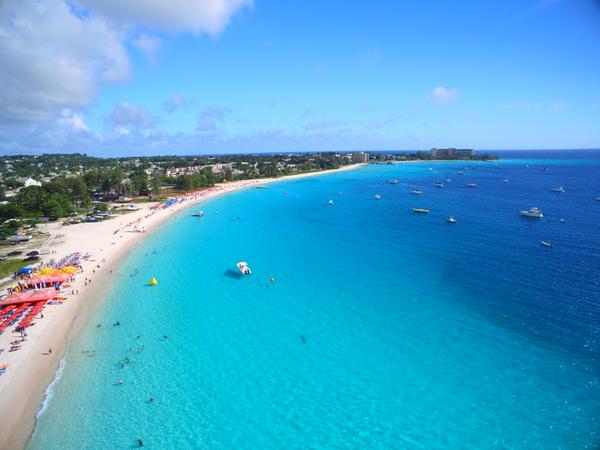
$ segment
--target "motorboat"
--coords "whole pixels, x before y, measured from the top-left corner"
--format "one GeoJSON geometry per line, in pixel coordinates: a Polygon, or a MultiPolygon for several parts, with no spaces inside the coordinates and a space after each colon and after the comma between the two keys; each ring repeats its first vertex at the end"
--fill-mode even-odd
{"type": "Polygon", "coordinates": [[[389,182],[390,184],[394,184],[395,185],[400,183],[401,182],[397,179],[391,179],[389,182]]]}
{"type": "Polygon", "coordinates": [[[539,242],[542,244],[540,245],[550,248],[554,247],[553,246],[553,244],[549,242],[541,240],[543,241],[539,242]]]}
{"type": "Polygon", "coordinates": [[[447,222],[452,223],[457,223],[457,219],[454,217],[450,216],[447,218],[447,222]]]}
{"type": "Polygon", "coordinates": [[[552,190],[554,192],[562,193],[566,192],[564,188],[562,187],[564,186],[559,186],[557,187],[553,187],[552,190]]]}
{"type": "Polygon", "coordinates": [[[377,200],[381,200],[382,198],[383,197],[379,194],[377,194],[373,197],[377,200]]]}
{"type": "Polygon", "coordinates": [[[330,205],[334,205],[334,201],[333,200],[329,200],[328,203],[330,205]]]}
{"type": "Polygon", "coordinates": [[[197,211],[192,214],[192,216],[197,217],[203,217],[204,215],[204,211],[197,211]]]}
{"type": "Polygon", "coordinates": [[[476,188],[479,186],[475,183],[468,183],[466,186],[470,188],[476,188]]]}
{"type": "Polygon", "coordinates": [[[446,183],[453,181],[449,178],[448,178],[444,180],[446,181],[444,182],[448,182],[446,183]]]}
{"type": "Polygon", "coordinates": [[[543,217],[543,213],[537,207],[533,207],[528,210],[520,212],[522,216],[530,217],[535,218],[541,218],[543,217]]]}
{"type": "Polygon", "coordinates": [[[566,219],[562,218],[558,221],[560,221],[560,223],[566,223],[566,219]]]}
{"type": "Polygon", "coordinates": [[[439,182],[438,182],[433,185],[436,187],[440,187],[440,188],[444,186],[443,183],[439,182]]]}
{"type": "Polygon", "coordinates": [[[418,208],[412,208],[412,211],[415,213],[424,213],[422,214],[430,213],[430,210],[426,209],[418,208]]]}
{"type": "Polygon", "coordinates": [[[250,268],[249,267],[247,262],[238,262],[236,265],[242,274],[247,275],[251,274],[252,272],[250,268]]]}
{"type": "Polygon", "coordinates": [[[456,175],[464,175],[464,172],[460,171],[456,173],[458,174],[456,175]]]}
{"type": "Polygon", "coordinates": [[[510,182],[509,179],[503,179],[502,182],[505,183],[509,183],[510,182]]]}
{"type": "Polygon", "coordinates": [[[413,190],[412,189],[411,194],[418,195],[422,195],[423,193],[423,191],[417,190],[413,190]]]}

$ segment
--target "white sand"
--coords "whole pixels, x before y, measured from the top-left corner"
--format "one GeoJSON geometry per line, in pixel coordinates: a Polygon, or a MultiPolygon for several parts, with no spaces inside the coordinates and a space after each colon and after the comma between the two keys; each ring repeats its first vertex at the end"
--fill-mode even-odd
{"type": "MultiPolygon", "coordinates": [[[[218,186],[165,209],[151,210],[155,203],[136,204],[142,209],[106,221],[63,226],[59,223],[47,224],[44,229],[54,236],[51,249],[56,253],[45,256],[45,261],[52,259],[58,260],[72,252],[91,253],[91,259],[82,263],[83,271],[77,274],[71,287],[63,290],[68,298],[62,305],[47,305],[43,312],[44,318],[35,320],[35,326],[27,328],[28,340],[24,342],[20,351],[9,353],[10,343],[19,335],[8,331],[0,335],[0,347],[6,350],[0,356],[0,365],[8,364],[7,372],[0,379],[0,449],[24,449],[35,426],[35,417],[43,398],[43,392],[51,381],[69,343],[76,335],[81,326],[103,300],[106,288],[111,283],[112,271],[116,272],[123,256],[136,244],[166,219],[182,209],[214,197],[249,187],[292,178],[321,174],[335,171],[326,171],[280,178],[238,181],[218,186]],[[136,232],[133,225],[125,226],[133,222],[146,232],[136,232]],[[70,295],[71,289],[78,291],[79,295],[70,295]],[[86,279],[92,279],[91,283],[86,283],[86,279]],[[49,347],[53,353],[48,354],[49,347]]],[[[355,164],[337,170],[350,170],[363,164],[355,164]]]]}

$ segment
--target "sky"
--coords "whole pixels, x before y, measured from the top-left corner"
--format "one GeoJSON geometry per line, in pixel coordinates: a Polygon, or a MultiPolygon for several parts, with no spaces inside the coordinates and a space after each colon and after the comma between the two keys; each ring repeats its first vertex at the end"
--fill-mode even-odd
{"type": "Polygon", "coordinates": [[[600,148],[600,2],[592,0],[415,1],[387,0],[155,0],[0,0],[0,154],[76,152],[99,156],[309,151],[410,150],[449,146],[488,149],[600,148]]]}

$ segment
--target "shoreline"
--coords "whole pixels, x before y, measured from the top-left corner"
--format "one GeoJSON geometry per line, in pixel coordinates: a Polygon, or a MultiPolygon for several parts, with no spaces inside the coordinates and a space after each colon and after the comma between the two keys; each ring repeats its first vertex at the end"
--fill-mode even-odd
{"type": "MultiPolygon", "coordinates": [[[[57,375],[57,370],[64,358],[70,345],[95,312],[104,304],[112,277],[129,251],[180,211],[226,194],[266,184],[356,169],[367,164],[353,164],[335,169],[273,178],[236,181],[193,193],[184,201],[164,209],[150,209],[158,203],[137,204],[140,210],[104,222],[72,225],[64,229],[60,223],[48,224],[45,229],[52,232],[58,242],[52,246],[57,258],[76,251],[92,254],[92,259],[82,262],[83,270],[77,273],[75,280],[68,289],[77,292],[61,305],[46,306],[43,320],[36,320],[36,326],[27,329],[28,341],[18,353],[2,354],[1,362],[10,365],[7,371],[0,379],[0,449],[25,449],[35,429],[38,413],[46,398],[47,389],[57,375]],[[142,224],[142,232],[134,232],[142,224]],[[118,220],[129,223],[124,226],[118,220]],[[91,232],[95,233],[90,240],[91,232]]],[[[0,346],[6,347],[12,333],[4,333],[0,338],[0,346]]],[[[50,260],[48,255],[43,262],[50,260]]]]}

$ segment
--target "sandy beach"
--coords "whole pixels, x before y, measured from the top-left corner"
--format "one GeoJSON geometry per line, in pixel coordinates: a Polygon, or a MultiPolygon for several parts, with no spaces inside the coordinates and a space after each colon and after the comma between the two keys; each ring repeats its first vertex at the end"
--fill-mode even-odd
{"type": "MultiPolygon", "coordinates": [[[[5,352],[0,355],[0,365],[7,365],[7,370],[0,378],[0,449],[24,449],[35,427],[36,416],[44,400],[44,392],[55,377],[57,369],[71,341],[104,299],[106,290],[110,286],[112,273],[117,271],[122,259],[133,246],[137,244],[170,217],[181,210],[218,196],[259,185],[297,178],[357,168],[363,164],[353,164],[336,170],[288,176],[279,178],[236,181],[186,195],[180,202],[165,208],[157,208],[158,203],[147,203],[135,204],[141,209],[101,222],[63,226],[61,222],[46,224],[43,229],[51,234],[50,254],[45,256],[43,262],[59,259],[75,252],[91,255],[89,259],[82,261],[82,269],[68,288],[62,290],[60,294],[68,298],[62,305],[46,305],[43,312],[44,318],[35,320],[35,326],[27,328],[27,340],[17,352],[5,352]]],[[[0,337],[0,348],[10,349],[9,342],[15,338],[15,334],[6,331],[0,337]]]]}

